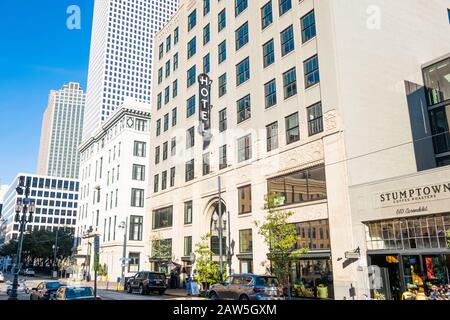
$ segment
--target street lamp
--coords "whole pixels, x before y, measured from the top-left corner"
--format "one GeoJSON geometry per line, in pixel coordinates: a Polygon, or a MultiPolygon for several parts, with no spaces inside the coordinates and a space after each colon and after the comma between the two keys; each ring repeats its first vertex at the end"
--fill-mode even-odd
{"type": "Polygon", "coordinates": [[[118,227],[124,230],[123,249],[122,265],[121,278],[121,284],[122,288],[125,288],[125,269],[127,245],[127,232],[128,218],[127,216],[126,220],[121,222],[118,227]]]}
{"type": "Polygon", "coordinates": [[[26,187],[24,187],[24,178],[19,176],[18,181],[18,185],[16,189],[17,194],[20,196],[26,195],[24,199],[20,199],[18,198],[15,209],[16,214],[15,217],[15,222],[20,222],[19,229],[19,240],[16,259],[16,265],[14,271],[14,276],[11,293],[9,299],[10,300],[17,300],[18,276],[21,260],[23,240],[23,236],[26,224],[27,223],[32,221],[33,215],[35,211],[35,202],[29,198],[30,192],[30,187],[28,183],[26,187]]]}

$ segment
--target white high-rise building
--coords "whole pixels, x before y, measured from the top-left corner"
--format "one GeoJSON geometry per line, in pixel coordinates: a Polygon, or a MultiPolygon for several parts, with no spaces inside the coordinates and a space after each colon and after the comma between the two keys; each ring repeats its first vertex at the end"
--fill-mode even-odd
{"type": "Polygon", "coordinates": [[[86,116],[84,122],[83,139],[90,136],[109,115],[123,103],[126,97],[142,102],[150,103],[151,98],[152,50],[154,33],[158,31],[166,24],[178,7],[178,0],[104,0],[95,1],[88,80],[88,89],[86,111],[86,116]]]}
{"type": "Polygon", "coordinates": [[[81,88],[79,83],[71,82],[64,85],[61,90],[51,90],[49,94],[48,106],[43,116],[39,151],[37,171],[39,175],[46,175],[64,178],[77,178],[79,167],[79,154],[76,149],[81,141],[82,135],[85,100],[85,94],[81,88]]]}

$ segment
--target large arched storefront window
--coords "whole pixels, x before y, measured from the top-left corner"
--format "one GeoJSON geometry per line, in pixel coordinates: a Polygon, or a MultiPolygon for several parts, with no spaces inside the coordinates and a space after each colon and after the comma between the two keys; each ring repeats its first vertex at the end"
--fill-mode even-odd
{"type": "MultiPolygon", "coordinates": [[[[211,250],[216,257],[220,255],[219,222],[219,206],[217,201],[213,206],[213,210],[211,216],[210,224],[211,242],[211,250]]],[[[225,256],[227,248],[227,232],[228,224],[226,212],[226,207],[224,203],[221,204],[222,220],[222,255],[225,256]]]]}

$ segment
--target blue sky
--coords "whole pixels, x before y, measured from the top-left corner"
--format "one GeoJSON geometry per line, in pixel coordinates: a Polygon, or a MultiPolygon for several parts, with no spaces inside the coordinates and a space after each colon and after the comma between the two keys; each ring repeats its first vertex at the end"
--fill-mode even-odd
{"type": "Polygon", "coordinates": [[[49,90],[61,88],[65,82],[74,81],[81,82],[83,89],[86,90],[87,75],[93,5],[94,0],[15,0],[11,1],[0,1],[0,162],[0,184],[9,184],[18,172],[35,172],[37,160],[42,116],[46,106],[49,90]],[[81,30],[69,30],[66,26],[66,21],[70,15],[65,12],[70,5],[78,5],[81,10],[81,30]]]}

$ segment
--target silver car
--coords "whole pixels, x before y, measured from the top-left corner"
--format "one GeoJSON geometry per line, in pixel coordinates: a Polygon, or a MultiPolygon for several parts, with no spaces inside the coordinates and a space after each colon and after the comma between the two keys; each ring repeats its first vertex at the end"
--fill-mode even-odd
{"type": "Polygon", "coordinates": [[[208,293],[209,298],[213,300],[284,300],[284,295],[280,283],[276,277],[272,276],[249,274],[235,274],[237,275],[232,275],[222,284],[217,284],[212,286],[208,293]]]}

